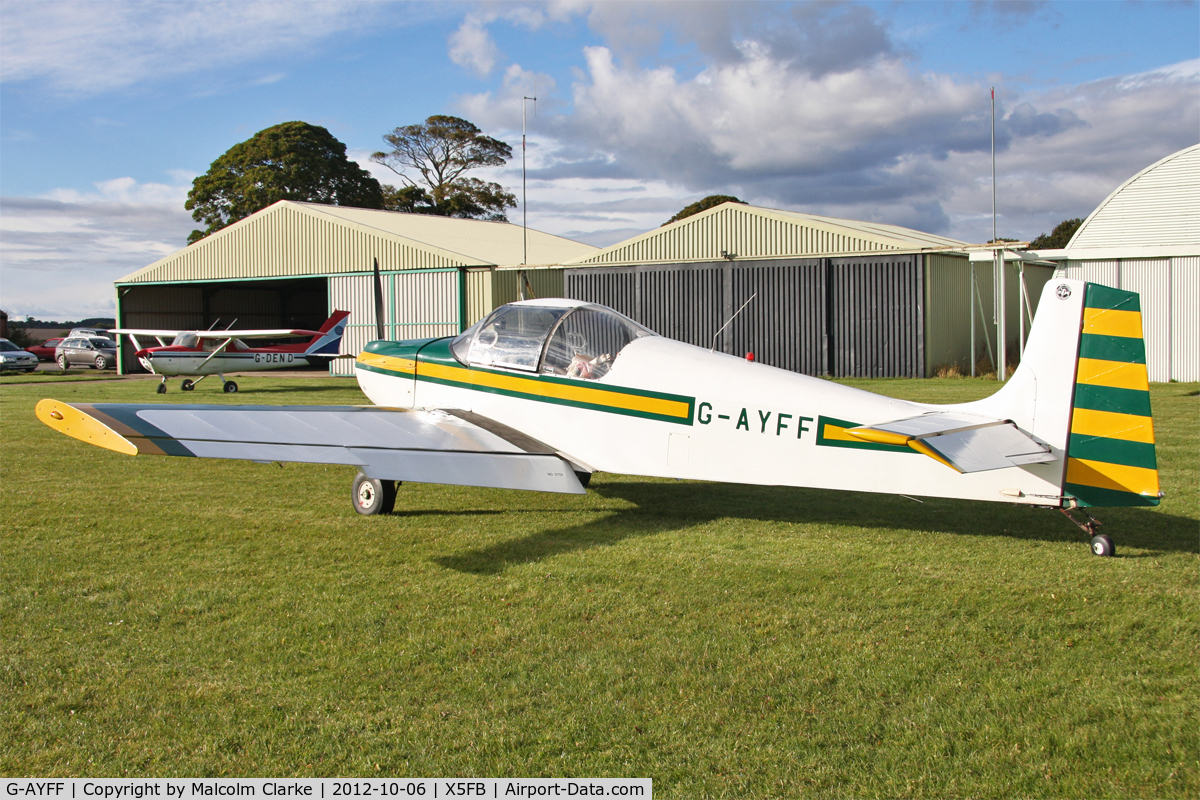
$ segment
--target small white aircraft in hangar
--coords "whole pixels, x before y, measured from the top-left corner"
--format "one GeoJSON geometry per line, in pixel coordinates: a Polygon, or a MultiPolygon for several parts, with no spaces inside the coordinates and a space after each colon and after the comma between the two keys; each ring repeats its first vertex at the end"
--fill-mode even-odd
{"type": "Polygon", "coordinates": [[[666,339],[608,308],[572,300],[530,300],[503,306],[457,337],[400,342],[372,341],[356,359],[358,382],[375,407],[69,404],[43,399],[35,412],[47,425],[84,441],[124,453],[338,464],[358,467],[351,497],[359,514],[390,512],[396,499],[396,480],[583,494],[593,471],[711,481],[924,495],[1060,508],[1090,534],[1093,553],[1111,556],[1114,544],[1083,509],[1090,506],[1158,505],[1160,497],[1138,295],[1069,279],[1047,283],[1020,368],[998,393],[978,402],[941,406],[897,400],[666,339]]]}
{"type": "Polygon", "coordinates": [[[228,330],[164,330],[116,328],[111,333],[128,335],[137,351],[136,356],[143,367],[163,378],[156,391],[161,394],[167,391],[166,381],[169,376],[199,376],[197,380],[184,379],[181,386],[182,391],[191,391],[206,376],[216,374],[222,382],[224,392],[232,393],[238,390],[236,382],[225,379],[224,372],[240,372],[302,367],[324,363],[338,355],[349,312],[335,311],[319,330],[289,329],[228,330]],[[242,340],[291,338],[289,337],[311,337],[308,343],[259,347],[248,347],[242,340]],[[142,347],[139,337],[154,337],[160,344],[156,347],[142,347]]]}

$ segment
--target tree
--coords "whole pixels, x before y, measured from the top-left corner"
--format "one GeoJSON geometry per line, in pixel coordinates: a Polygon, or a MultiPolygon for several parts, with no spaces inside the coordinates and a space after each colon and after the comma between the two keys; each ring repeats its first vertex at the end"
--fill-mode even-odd
{"type": "Polygon", "coordinates": [[[346,146],[324,129],[298,120],[273,126],[234,146],[212,163],[207,173],[195,179],[185,205],[196,221],[207,224],[205,231],[195,230],[188,238],[189,245],[280,200],[289,200],[378,209],[383,208],[383,190],[378,181],[346,156],[346,146]]]}
{"type": "Polygon", "coordinates": [[[1030,249],[1060,249],[1066,246],[1083,222],[1082,218],[1066,219],[1059,223],[1050,234],[1043,233],[1030,242],[1030,249]]]}
{"type": "Polygon", "coordinates": [[[745,202],[733,196],[723,195],[711,195],[687,206],[677,213],[666,222],[664,226],[699,213],[727,202],[732,202],[740,204],[746,204],[745,202]]]}
{"type": "Polygon", "coordinates": [[[472,123],[458,117],[435,115],[427,118],[424,123],[398,127],[382,138],[391,146],[391,151],[374,153],[370,159],[391,169],[405,182],[405,187],[385,189],[393,210],[468,218],[506,221],[505,208],[516,208],[516,197],[498,184],[464,176],[470,170],[504,165],[512,155],[511,147],[502,141],[486,136],[472,123]]]}

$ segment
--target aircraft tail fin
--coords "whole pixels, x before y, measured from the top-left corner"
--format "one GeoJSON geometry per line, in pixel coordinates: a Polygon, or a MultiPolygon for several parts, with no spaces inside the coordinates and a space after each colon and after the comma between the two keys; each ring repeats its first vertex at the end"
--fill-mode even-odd
{"type": "Polygon", "coordinates": [[[1020,428],[1049,444],[1058,457],[1053,465],[1038,465],[1056,471],[1064,506],[1109,506],[1158,505],[1160,498],[1139,295],[1135,293],[1077,280],[1053,279],[1044,288],[1020,366],[1002,390],[985,400],[959,407],[1013,421],[1020,428]]]}
{"type": "Polygon", "coordinates": [[[1085,506],[1158,505],[1160,494],[1139,294],[1090,283],[1086,285],[1069,434],[1064,492],[1085,506]]]}
{"type": "Polygon", "coordinates": [[[341,342],[346,327],[345,322],[350,312],[342,311],[335,311],[333,315],[326,321],[319,331],[306,346],[304,351],[305,355],[328,356],[338,356],[341,342]]]}

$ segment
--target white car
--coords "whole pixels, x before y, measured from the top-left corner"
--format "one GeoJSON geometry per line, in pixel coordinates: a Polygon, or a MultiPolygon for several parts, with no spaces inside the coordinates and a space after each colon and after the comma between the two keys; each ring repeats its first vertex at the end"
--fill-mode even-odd
{"type": "Polygon", "coordinates": [[[6,371],[29,372],[36,370],[38,363],[37,356],[22,349],[7,339],[0,338],[0,370],[6,371]]]}

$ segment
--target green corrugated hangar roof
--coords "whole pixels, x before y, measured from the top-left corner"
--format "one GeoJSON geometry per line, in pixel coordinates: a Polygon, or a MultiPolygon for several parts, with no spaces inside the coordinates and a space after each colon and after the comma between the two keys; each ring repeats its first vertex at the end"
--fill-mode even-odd
{"type": "MultiPolygon", "coordinates": [[[[484,266],[515,266],[524,263],[525,229],[514,224],[284,201],[280,201],[188,247],[121,278],[117,284],[207,281],[326,275],[370,271],[374,257],[386,271],[484,266]]],[[[528,264],[533,265],[558,264],[593,253],[598,248],[542,232],[528,229],[528,264]]]]}
{"type": "Polygon", "coordinates": [[[941,251],[966,247],[969,243],[893,225],[849,220],[740,204],[729,202],[595,252],[584,254],[564,264],[569,267],[713,261],[729,258],[752,259],[870,254],[882,252],[906,252],[941,251]]]}

